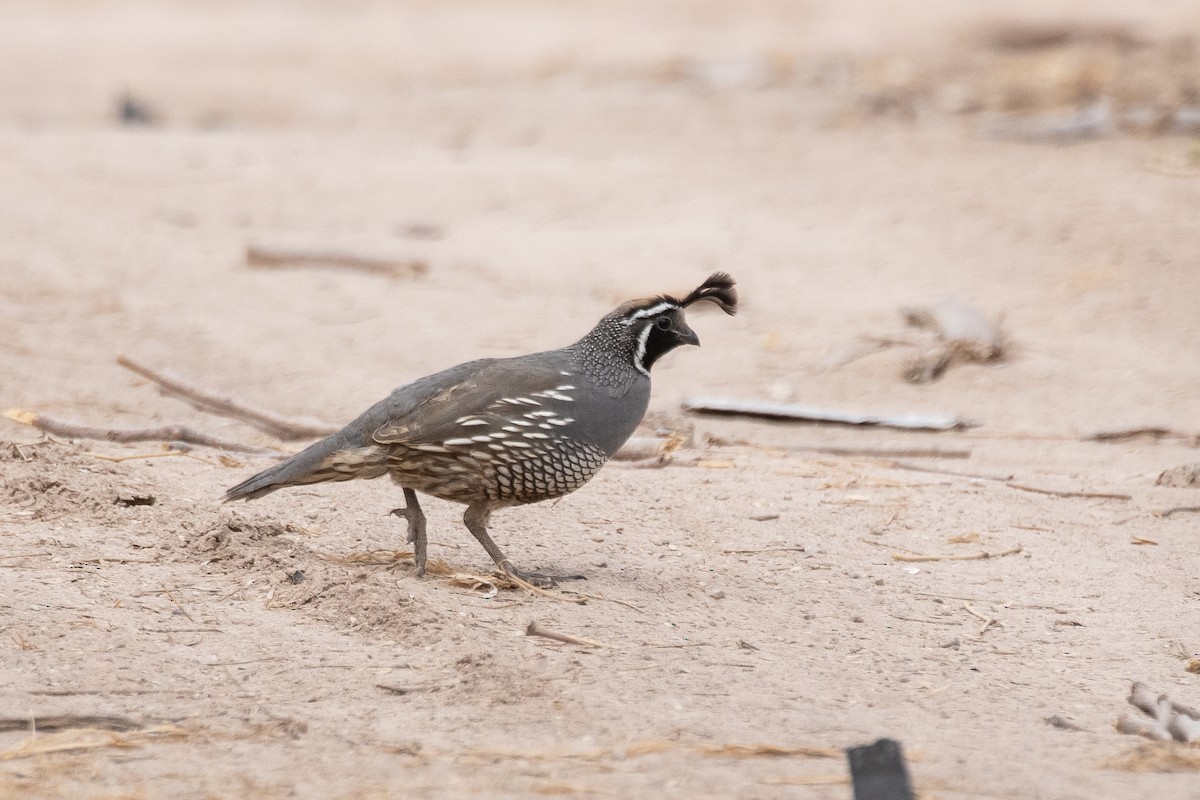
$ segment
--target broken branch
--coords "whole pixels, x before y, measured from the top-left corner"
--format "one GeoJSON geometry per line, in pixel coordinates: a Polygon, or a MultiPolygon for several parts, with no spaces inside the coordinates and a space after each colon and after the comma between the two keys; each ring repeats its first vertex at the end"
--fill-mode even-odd
{"type": "Polygon", "coordinates": [[[421,259],[409,258],[391,258],[359,255],[345,252],[287,249],[251,244],[246,247],[246,263],[250,268],[269,269],[325,268],[349,270],[397,278],[413,278],[422,276],[428,272],[428,264],[421,259]]]}
{"type": "Polygon", "coordinates": [[[1023,552],[1023,547],[1019,546],[997,553],[984,552],[969,554],[930,555],[922,554],[892,553],[893,561],[910,562],[962,561],[975,560],[984,560],[1018,554],[1023,552]]]}
{"type": "Polygon", "coordinates": [[[29,425],[50,434],[66,437],[109,441],[122,443],[148,441],[180,442],[200,446],[229,451],[265,455],[281,455],[277,449],[253,446],[209,435],[181,425],[172,425],[149,428],[115,428],[95,427],[73,422],[60,420],[20,409],[8,409],[4,415],[19,423],[29,425]]]}
{"type": "Polygon", "coordinates": [[[1054,490],[1009,482],[1005,484],[1010,488],[1023,491],[1067,498],[1113,499],[1126,501],[1131,500],[1132,496],[1127,494],[1079,491],[1064,491],[1054,490]]]}
{"type": "Polygon", "coordinates": [[[529,623],[524,634],[528,636],[535,636],[548,639],[562,643],[580,645],[599,648],[607,648],[611,646],[598,641],[579,637],[542,628],[535,619],[529,623]]]}
{"type": "Polygon", "coordinates": [[[285,441],[323,437],[336,432],[338,427],[314,419],[286,418],[272,412],[250,406],[228,397],[221,396],[201,387],[196,386],[167,371],[158,371],[139,363],[124,355],[118,355],[116,363],[157,384],[164,392],[181,397],[200,410],[245,422],[273,436],[285,441]]]}

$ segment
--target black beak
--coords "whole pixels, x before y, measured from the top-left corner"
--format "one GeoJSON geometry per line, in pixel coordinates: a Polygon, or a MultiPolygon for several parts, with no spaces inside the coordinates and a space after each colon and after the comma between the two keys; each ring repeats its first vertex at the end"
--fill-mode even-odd
{"type": "Polygon", "coordinates": [[[700,341],[696,333],[685,323],[680,322],[675,332],[681,344],[687,344],[699,347],[700,341]]]}

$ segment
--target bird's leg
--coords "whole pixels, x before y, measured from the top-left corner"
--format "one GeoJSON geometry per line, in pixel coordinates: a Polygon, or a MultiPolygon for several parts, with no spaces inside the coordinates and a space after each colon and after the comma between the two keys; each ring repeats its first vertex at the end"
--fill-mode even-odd
{"type": "Polygon", "coordinates": [[[506,574],[515,577],[542,588],[555,587],[559,581],[587,579],[583,576],[556,576],[518,571],[489,536],[486,526],[490,515],[490,509],[486,503],[480,502],[469,505],[464,515],[464,524],[484,548],[500,570],[506,574]]]}
{"type": "Polygon", "coordinates": [[[414,558],[416,566],[416,576],[421,577],[425,576],[427,555],[426,517],[421,510],[415,490],[403,488],[406,503],[405,507],[393,509],[390,513],[396,516],[405,518],[408,523],[407,541],[414,545],[414,558]]]}

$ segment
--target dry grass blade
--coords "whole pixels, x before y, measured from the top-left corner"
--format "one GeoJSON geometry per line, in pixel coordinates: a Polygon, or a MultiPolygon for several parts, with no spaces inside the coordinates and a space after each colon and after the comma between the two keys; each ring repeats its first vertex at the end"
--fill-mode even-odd
{"type": "Polygon", "coordinates": [[[133,731],[117,732],[95,728],[72,728],[49,734],[33,736],[13,748],[0,752],[0,761],[9,761],[54,753],[75,752],[105,748],[129,749],[154,742],[181,741],[190,734],[186,729],[172,725],[155,725],[133,731]]]}
{"type": "Polygon", "coordinates": [[[1102,768],[1130,772],[1154,772],[1167,773],[1200,771],[1200,750],[1171,742],[1143,744],[1106,762],[1102,768]]]}
{"type": "MultiPolygon", "coordinates": [[[[499,590],[522,589],[529,593],[542,595],[564,602],[585,605],[590,597],[586,595],[569,596],[545,590],[518,577],[498,570],[488,575],[458,571],[446,562],[438,559],[429,559],[426,568],[427,575],[446,578],[451,585],[476,591],[485,589],[484,598],[494,597],[499,590]]],[[[411,551],[374,550],[338,556],[325,556],[326,560],[336,563],[362,565],[393,566],[400,562],[414,560],[414,555],[411,551]]]]}

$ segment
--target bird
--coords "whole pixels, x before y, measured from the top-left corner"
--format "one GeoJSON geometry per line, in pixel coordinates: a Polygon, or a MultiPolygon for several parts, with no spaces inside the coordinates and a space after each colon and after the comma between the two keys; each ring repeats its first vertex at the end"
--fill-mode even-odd
{"type": "Polygon", "coordinates": [[[491,514],[499,509],[557,498],[580,488],[600,470],[634,432],[647,410],[651,392],[651,368],[667,353],[682,345],[699,345],[699,338],[686,321],[684,310],[698,301],[710,301],[731,316],[737,312],[738,298],[733,277],[718,271],[682,298],[664,294],[627,301],[608,313],[581,339],[563,348],[508,358],[487,358],[470,361],[401,386],[337,432],[227,490],[223,501],[253,500],[285,487],[388,476],[402,488],[406,505],[390,512],[406,520],[418,578],[426,575],[428,531],[417,493],[467,505],[462,522],[503,573],[545,588],[562,578],[517,570],[487,532],[491,514]]]}

